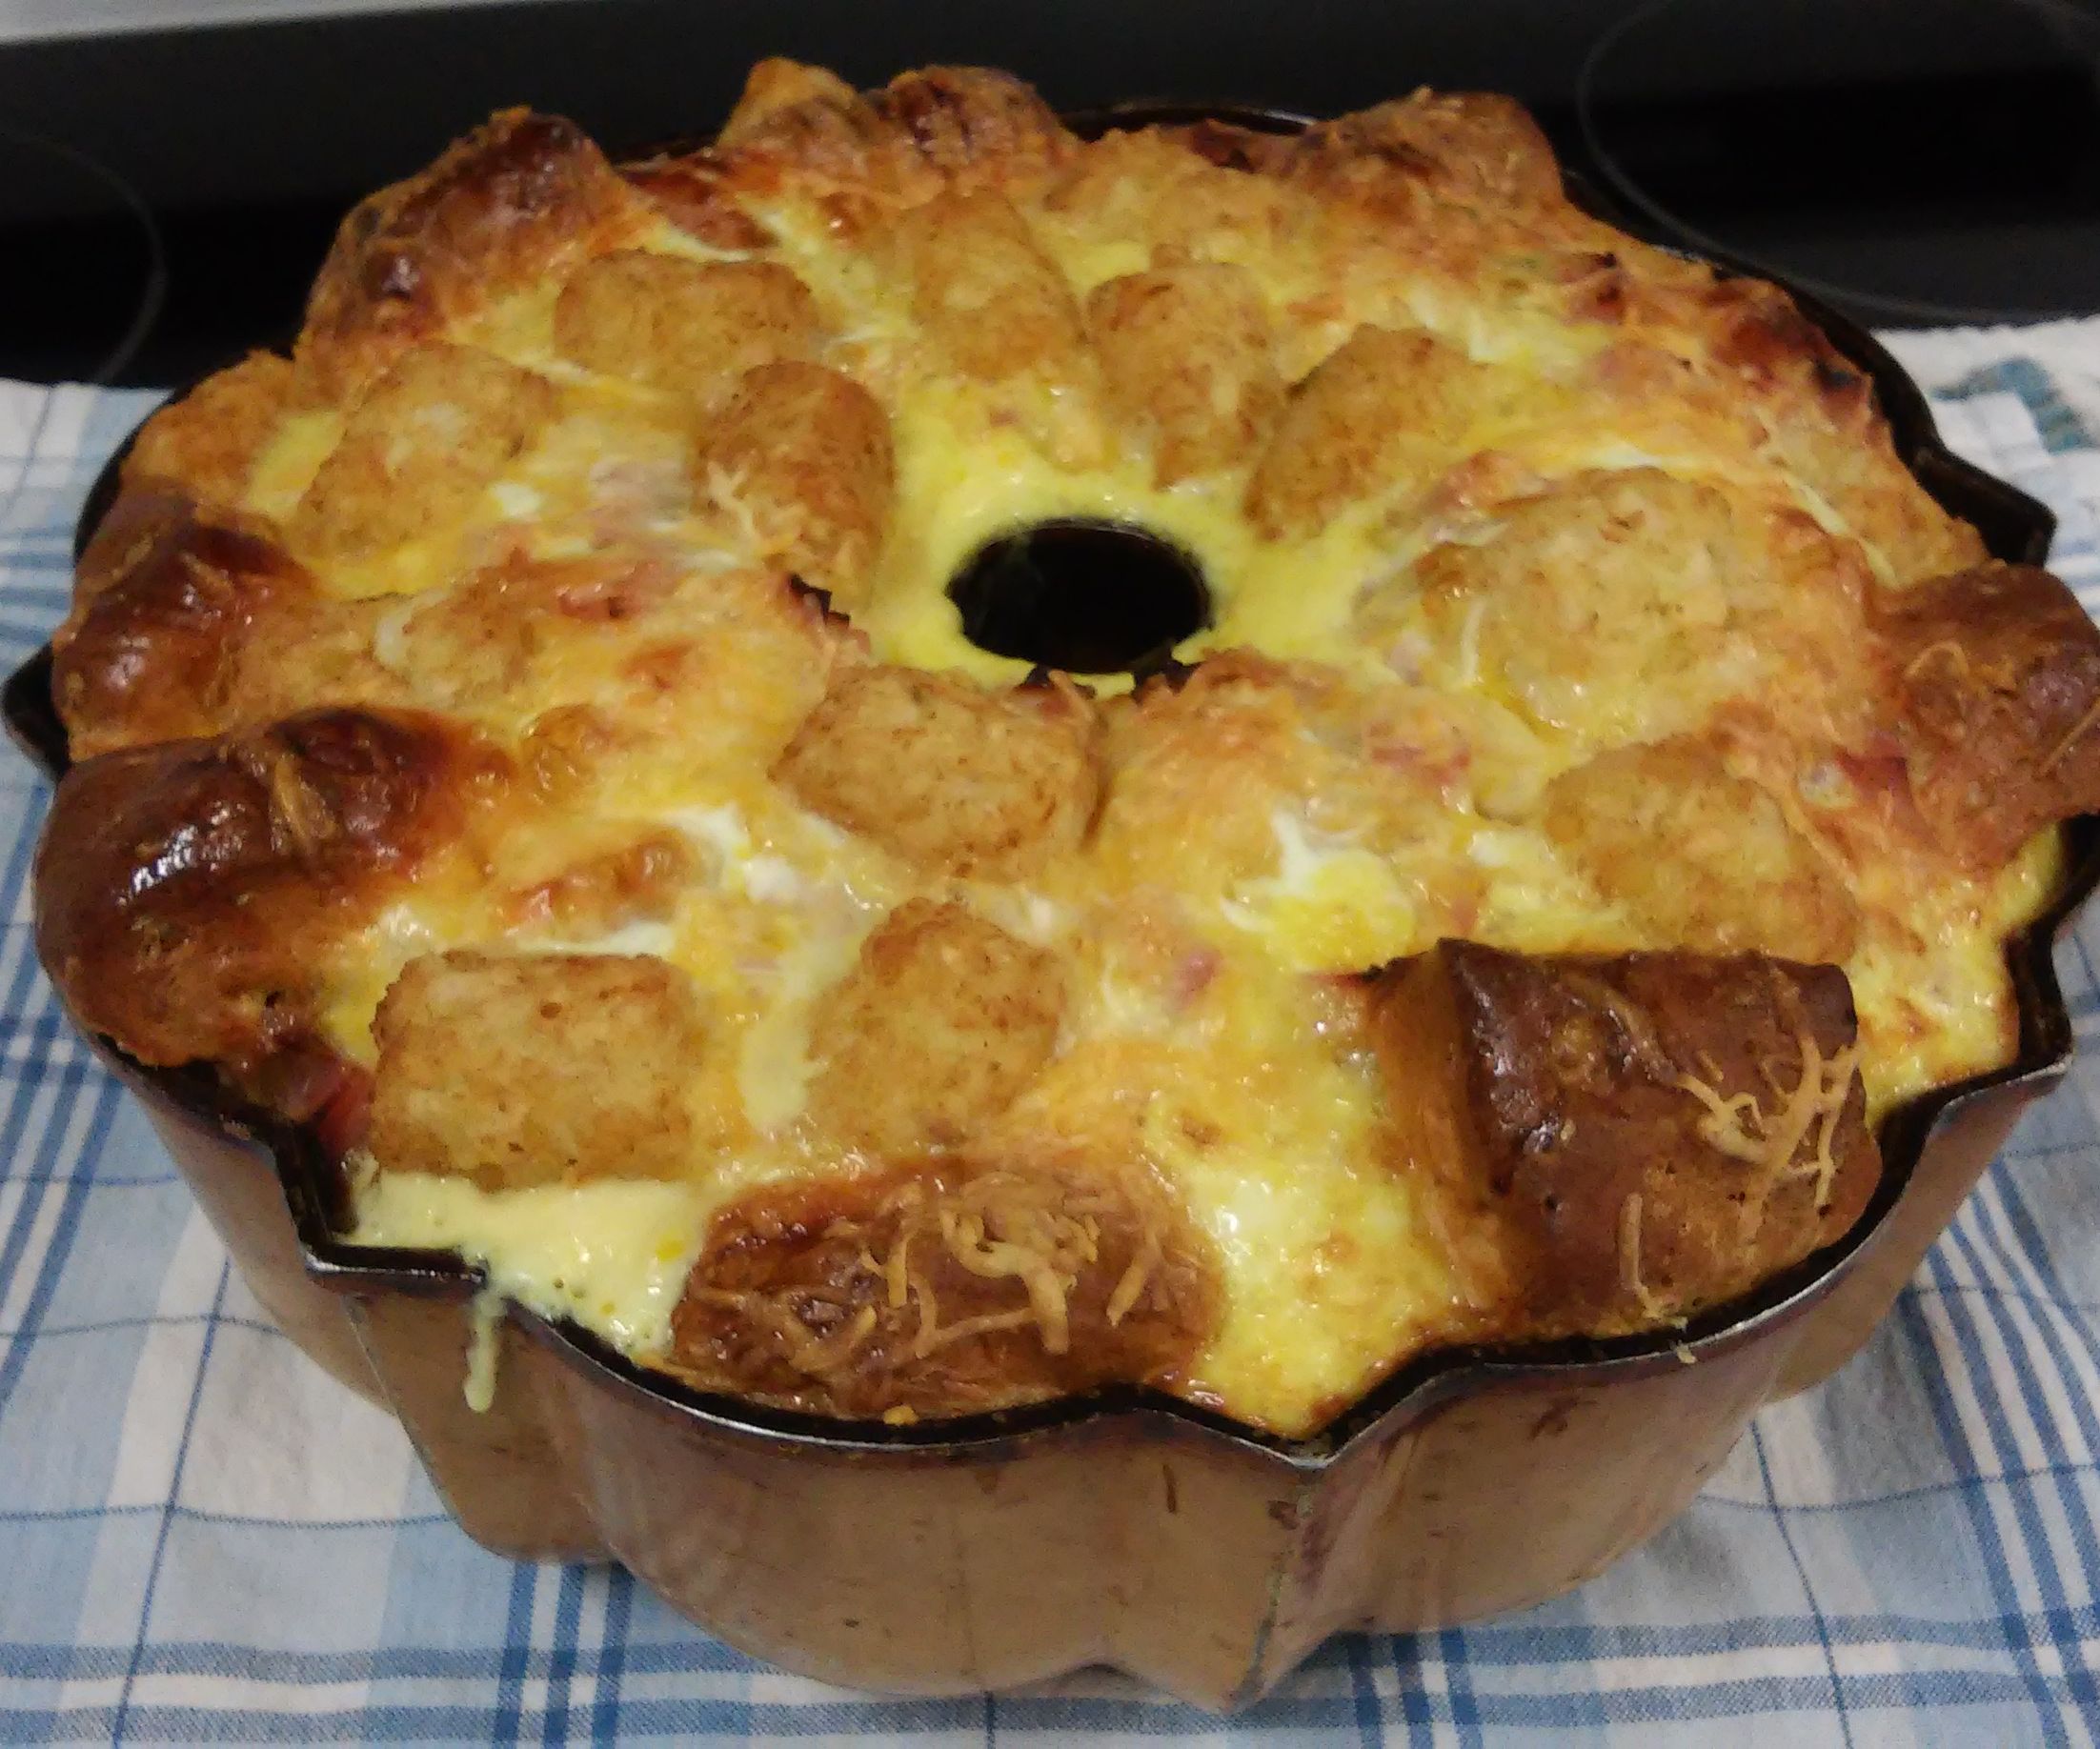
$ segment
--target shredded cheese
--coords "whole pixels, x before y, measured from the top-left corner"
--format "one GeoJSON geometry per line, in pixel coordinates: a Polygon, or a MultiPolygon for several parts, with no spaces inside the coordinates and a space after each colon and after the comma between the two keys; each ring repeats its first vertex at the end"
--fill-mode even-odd
{"type": "Polygon", "coordinates": [[[2050,774],[2069,754],[2072,748],[2096,723],[2100,723],[2100,699],[2096,699],[2082,714],[2075,724],[2061,737],[2041,766],[2042,774],[2050,774]]]}
{"type": "Polygon", "coordinates": [[[1641,1307],[1643,1317],[1652,1321],[1663,1319],[1669,1309],[1645,1283],[1642,1271],[1642,1242],[1643,1195],[1637,1192],[1628,1195],[1621,1205],[1619,1224],[1619,1249],[1622,1271],[1622,1283],[1641,1307]]]}
{"type": "MultiPolygon", "coordinates": [[[[833,357],[884,401],[895,447],[896,498],[853,625],[872,656],[1010,685],[1027,667],[970,645],[939,583],[989,537],[1043,518],[1080,516],[1140,524],[1201,556],[1215,620],[1178,654],[1247,647],[1362,684],[1434,691],[1465,756],[1440,815],[1369,834],[1343,811],[1305,817],[1299,794],[1238,766],[1220,794],[1269,817],[1274,854],[1206,888],[1195,855],[1163,851],[1121,885],[1080,856],[1033,888],[961,894],[1001,927],[1057,946],[1093,999],[1069,1010],[1033,1119],[1058,1136],[1112,1128],[1111,1094],[1136,1089],[1150,1102],[1130,1151],[1148,1156],[1223,1260],[1226,1312],[1191,1376],[1237,1414],[1288,1431],[1356,1391],[1447,1317],[1454,1287],[1414,1187],[1380,1156],[1379,1090],[1292,1006],[1306,984],[1458,935],[1525,952],[1598,951],[1624,943],[1626,927],[1532,821],[1539,788],[1584,751],[1517,709],[1495,648],[1506,605],[1473,599],[1452,637],[1429,638],[1419,604],[1375,643],[1359,630],[1365,586],[1402,593],[1426,546],[1493,535],[1497,509],[1582,471],[1654,467],[1765,503],[1792,497],[1837,535],[1847,521],[1788,462],[1767,412],[1747,396],[1765,440],[1679,408],[1546,420],[1530,405],[1474,433],[1511,463],[1481,499],[1366,500],[1304,538],[1264,539],[1242,513],[1248,463],[1160,490],[1141,444],[1099,443],[1075,397],[1020,397],[924,367],[926,347],[895,267],[789,182],[757,213],[826,315],[833,357]],[[1091,935],[1146,888],[1165,914],[1201,915],[1202,936],[1174,950],[1203,973],[1183,985],[1092,954],[1091,935]]],[[[758,722],[791,683],[745,657],[730,619],[697,616],[722,591],[680,593],[676,623],[551,628],[520,722],[560,706],[595,713],[662,761],[644,773],[609,761],[589,805],[627,823],[679,826],[710,850],[671,923],[555,949],[660,953],[702,986],[727,1070],[696,1074],[695,1103],[717,1117],[679,1184],[484,1194],[450,1184],[359,1188],[359,1234],[374,1242],[459,1246],[527,1306],[580,1319],[635,1354],[661,1353],[670,1309],[711,1211],[737,1188],[808,1174],[809,1021],[874,920],[916,891],[879,854],[786,814],[764,765],[797,717],[785,709],[750,770],[681,764],[699,744],[742,744],[692,701],[707,690],[758,722]],[[628,636],[720,658],[691,687],[674,663],[658,697],[628,636]]],[[[552,280],[503,304],[464,338],[558,381],[570,414],[537,437],[460,527],[322,578],[333,593],[398,595],[373,623],[372,655],[404,683],[447,697],[410,624],[470,554],[513,540],[541,558],[638,537],[705,581],[796,548],[802,523],[738,471],[694,463],[689,432],[636,390],[555,354],[552,280]]],[[[2054,864],[2037,852],[1988,891],[1962,874],[1851,867],[1867,931],[1851,964],[1863,1039],[1828,1061],[1804,1038],[1800,1076],[1728,1096],[1715,1066],[1681,1075],[1646,1015],[1599,986],[1630,1053],[1655,1077],[1696,1097],[1706,1143],[1754,1170],[1753,1228],[1774,1185],[1812,1174],[1819,1209],[1832,1196],[1835,1135],[1853,1073],[1866,1071],[1869,1115],[1918,1087],[2004,1058],[2011,1004],[2001,943],[2052,888],[2054,864]]],[[[964,1189],[905,1218],[886,1257],[862,1259],[870,1303],[812,1327],[777,1297],[738,1300],[803,1371],[852,1367],[896,1324],[920,1359],[974,1336],[1033,1329],[1051,1354],[1074,1342],[1074,1293],[1102,1241],[1085,1211],[998,1205],[964,1189]],[[941,1257],[1017,1302],[944,1324],[933,1277],[941,1257]]],[[[1597,361],[1589,327],[1475,298],[1404,261],[1363,281],[1310,286],[1298,251],[1234,247],[1274,312],[1284,374],[1301,378],[1360,322],[1418,321],[1556,394],[1597,361]]],[[[377,921],[330,994],[329,1031],[346,1055],[370,1062],[372,1010],[403,957],[492,942],[486,906],[418,887],[412,922],[377,921]]],[[[265,518],[288,515],[340,435],[339,413],[290,414],[252,474],[248,508],[265,518]]],[[[1116,220],[1030,207],[1027,216],[1077,292],[1151,260],[1116,220]]],[[[1145,1234],[1107,1295],[1105,1324],[1121,1327],[1160,1285],[1160,1239],[1145,1234]]],[[[313,847],[330,829],[302,794],[273,792],[289,836],[313,847]]],[[[1619,1215],[1627,1286],[1646,1303],[1638,1196],[1619,1215]]],[[[701,259],[743,259],[667,230],[643,244],[701,259]]],[[[2097,706],[2055,748],[2052,770],[2100,719],[2097,706]]],[[[1912,663],[1967,660],[1949,642],[1912,663]]],[[[1827,815],[1867,808],[1837,790],[1827,815]]]]}
{"type": "Polygon", "coordinates": [[[1856,1042],[1827,1060],[1817,1042],[1805,1027],[1799,1032],[1800,1070],[1792,1088],[1783,1088],[1770,1065],[1762,1066],[1766,1080],[1781,1100],[1770,1113],[1748,1092],[1724,1097],[1717,1087],[1691,1074],[1676,1075],[1672,1083],[1696,1097],[1706,1109],[1696,1124],[1704,1140],[1718,1152],[1753,1167],[1756,1193],[1744,1202],[1745,1237],[1753,1236],[1762,1220],[1770,1190],[1787,1176],[1814,1175],[1818,1213],[1828,1209],[1838,1164],[1832,1147],[1857,1069],[1861,1048],[1856,1042]],[[1796,1166],[1794,1156],[1814,1131],[1814,1146],[1809,1159],[1796,1166]]]}
{"type": "Polygon", "coordinates": [[[469,1333],[466,1369],[462,1387],[465,1403],[475,1414],[485,1414],[492,1408],[496,1382],[501,1321],[506,1304],[500,1289],[486,1285],[474,1296],[469,1307],[469,1333]]]}

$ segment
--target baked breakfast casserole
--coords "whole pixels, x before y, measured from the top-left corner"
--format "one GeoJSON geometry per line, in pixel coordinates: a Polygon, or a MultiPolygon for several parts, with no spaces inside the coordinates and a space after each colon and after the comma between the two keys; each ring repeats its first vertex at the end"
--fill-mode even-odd
{"type": "Polygon", "coordinates": [[[1873,1196],[1881,1119],[1918,1093],[2009,1060],[2018,1025],[2003,945],[2060,887],[2059,821],[2100,803],[2100,632],[2047,572],[1999,563],[1900,464],[1868,383],[1778,290],[1649,248],[1574,208],[1531,121],[1502,98],[1422,93],[1283,136],[1208,122],[1077,136],[1006,74],[934,68],[860,95],[819,70],[765,62],[715,145],[616,165],[566,121],[507,111],[346,219],[289,356],[257,352],[158,412],[132,448],[56,644],[54,692],[72,747],[38,867],[42,949],[80,1019],[146,1065],[212,1064],[246,1097],[313,1126],[347,1172],[352,1239],[463,1253],[490,1287],[703,1390],[828,1415],[905,1422],[1139,1382],[1286,1437],[1312,1432],[1405,1359],[1438,1346],[1671,1327],[1843,1236],[1873,1196]]]}

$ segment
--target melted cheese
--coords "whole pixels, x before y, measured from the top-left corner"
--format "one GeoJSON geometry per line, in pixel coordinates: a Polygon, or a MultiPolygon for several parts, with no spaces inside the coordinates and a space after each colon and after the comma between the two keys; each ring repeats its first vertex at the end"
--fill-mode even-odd
{"type": "Polygon", "coordinates": [[[373,1173],[358,1187],[355,1238],[358,1243],[454,1250],[485,1271],[489,1287],[550,1318],[573,1318],[634,1353],[660,1350],[668,1338],[669,1321],[699,1241],[707,1199],[695,1186],[608,1180],[556,1189],[490,1193],[462,1178],[417,1174],[373,1173]]]}
{"type": "MultiPolygon", "coordinates": [[[[761,214],[834,329],[826,358],[877,389],[890,413],[898,479],[893,532],[856,623],[878,658],[1010,685],[1026,667],[969,644],[941,586],[983,542],[1042,519],[1083,516],[1137,524],[1201,556],[1215,620],[1178,653],[1187,659],[1237,646],[1328,665],[1375,702],[1398,685],[1424,689],[1462,750],[1405,827],[1313,823],[1299,794],[1275,797],[1258,868],[1220,881],[1204,857],[1161,847],[1141,884],[1170,896],[1185,936],[1158,964],[1124,949],[1133,897],[1080,865],[1030,889],[937,883],[1015,932],[1070,956],[1076,995],[1054,1060],[1004,1122],[1016,1136],[1058,1138],[1152,1166],[1174,1186],[1223,1261],[1227,1310],[1190,1384],[1253,1422],[1298,1434],[1445,1329],[1464,1306],[1414,1185],[1381,1157],[1378,1087],[1314,1011],[1311,974],[1354,971],[1460,935],[1530,951],[1625,949],[1641,937],[1526,818],[1547,780],[1580,754],[1531,721],[1482,657],[1477,612],[1446,641],[1405,601],[1388,637],[1365,639],[1354,611],[1436,541],[1491,539],[1491,517],[1412,513],[1388,497],[1354,505],[1308,539],[1263,541],[1240,512],[1245,469],[1161,490],[1146,454],[1073,399],[1021,408],[1008,392],[959,379],[929,354],[893,265],[783,194],[761,214]]],[[[804,1123],[811,1015],[883,915],[924,885],[879,853],[794,808],[752,757],[713,763],[691,751],[698,730],[635,715],[626,645],[577,637],[536,652],[536,692],[473,707],[484,728],[521,736],[555,698],[637,722],[659,756],[600,772],[588,822],[564,817],[552,843],[507,842],[489,861],[427,877],[341,958],[325,1018],[335,1043],[368,1064],[374,1008],[409,957],[476,943],[660,955],[690,975],[707,1004],[710,1059],[694,1070],[698,1140],[687,1179],[488,1192],[461,1179],[377,1172],[358,1186],[356,1240],[456,1250],[486,1270],[491,1289],[645,1357],[656,1352],[710,1212],[751,1185],[839,1167],[804,1123]],[[564,840],[656,827],[683,834],[701,868],[670,915],[583,940],[532,934],[494,901],[507,872],[556,858],[564,840]]],[[[689,432],[658,396],[585,373],[555,353],[552,284],[478,316],[463,336],[559,384],[562,414],[488,492],[467,524],[325,578],[344,595],[401,595],[373,635],[375,659],[418,685],[415,614],[455,577],[508,543],[547,560],[591,554],[609,518],[679,573],[704,615],[708,580],[749,567],[757,545],[734,514],[707,514],[690,474],[689,432]]],[[[2006,1056],[2013,1011],[2000,942],[2042,903],[2059,876],[2052,834],[1985,891],[1948,872],[1860,894],[1869,920],[1852,963],[1872,1109],[2006,1056]]],[[[1522,307],[1493,313],[1425,276],[1323,287],[1290,252],[1220,246],[1253,271],[1285,323],[1279,354],[1299,375],[1363,321],[1420,322],[1472,354],[1565,379],[1594,356],[1605,335],[1522,307]]],[[[1663,417],[1652,430],[1499,417],[1469,436],[1535,478],[1650,466],[1802,504],[1827,529],[1846,532],[1829,502],[1721,423],[1663,417]]],[[[254,469],[249,509],[287,517],[341,432],[337,413],[293,415],[254,469]]],[[[1132,240],[1044,214],[1040,232],[1078,292],[1148,262],[1132,240]]],[[[673,629],[737,654],[733,623],[700,618],[673,629]]],[[[720,256],[666,227],[648,246],[702,258],[720,256]]]]}
{"type": "MultiPolygon", "coordinates": [[[[1220,967],[1200,999],[1161,1012],[1108,988],[1099,994],[1094,1046],[1074,1054],[1036,1095],[1064,1133],[1084,1136],[1099,1112],[1097,1085],[1148,1087],[1137,1136],[1144,1155],[1165,1173],[1219,1252],[1230,1289],[1222,1327],[1197,1367],[1197,1387],[1214,1391],[1241,1414],[1275,1426],[1303,1427],[1321,1406],[1346,1401],[1431,1333],[1460,1299],[1448,1262],[1428,1238],[1417,1186],[1385,1166],[1376,1147],[1380,1106],[1369,1065],[1316,1049],[1323,1024],[1300,991],[1278,996],[1259,946],[1238,941],[1222,949],[1220,967]]],[[[1123,1133],[1104,1124],[1103,1147],[1113,1147],[1123,1133]]]]}
{"type": "Polygon", "coordinates": [[[258,514],[279,521],[289,517],[339,439],[345,423],[343,415],[335,410],[322,410],[288,416],[255,464],[249,480],[249,508],[258,514]]]}
{"type": "Polygon", "coordinates": [[[1282,858],[1275,873],[1242,884],[1224,903],[1223,912],[1234,924],[1263,941],[1278,963],[1296,971],[1322,972],[1343,967],[1378,965],[1414,951],[1419,944],[1418,914],[1392,863],[1368,849],[1349,842],[1321,844],[1294,812],[1279,809],[1272,817],[1282,858]]]}

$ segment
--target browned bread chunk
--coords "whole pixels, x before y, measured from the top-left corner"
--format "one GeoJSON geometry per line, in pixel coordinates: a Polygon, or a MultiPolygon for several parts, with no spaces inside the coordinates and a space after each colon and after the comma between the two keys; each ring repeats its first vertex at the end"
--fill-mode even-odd
{"type": "Polygon", "coordinates": [[[488,303],[540,280],[570,250],[628,224],[639,206],[594,143],[570,121],[519,109],[503,111],[450,148],[429,169],[361,202],[344,220],[313,291],[294,357],[306,400],[340,401],[411,347],[430,340],[488,303]]]}
{"type": "Polygon", "coordinates": [[[806,357],[816,342],[819,324],[809,290],[789,268],[768,261],[700,262],[640,251],[619,251],[596,258],[577,271],[560,292],[554,312],[554,339],[563,356],[586,368],[683,394],[703,407],[724,398],[744,372],[778,359],[806,357]]]}
{"type": "Polygon", "coordinates": [[[1557,776],[1545,789],[1543,823],[1546,832],[1606,896],[1622,904],[1656,943],[1723,954],[1757,949],[1810,961],[1845,960],[1858,942],[1859,910],[1838,871],[1790,824],[1778,803],[1757,784],[1730,774],[1711,743],[1680,735],[1662,742],[1616,749],[1557,776]]]}
{"type": "Polygon", "coordinates": [[[70,727],[73,755],[85,758],[116,747],[212,733],[215,702],[229,686],[237,651],[256,619],[313,592],[313,579],[279,545],[259,531],[204,522],[187,498],[131,491],[120,498],[83,557],[73,609],[54,636],[53,697],[70,727]]]}
{"type": "Polygon", "coordinates": [[[903,1153],[956,1144],[1000,1114],[1031,1081],[1055,1048],[1064,999],[1061,966],[1056,955],[1020,940],[959,905],[915,898],[900,907],[867,939],[852,971],[826,995],[812,1025],[810,1054],[816,1068],[810,1090],[811,1114],[830,1132],[878,1153],[903,1153]]]}
{"type": "Polygon", "coordinates": [[[1762,420],[1775,451],[1836,510],[1852,535],[1878,553],[1893,582],[1904,585],[1981,563],[1988,556],[1978,531],[1940,507],[1896,453],[1890,431],[1876,403],[1872,384],[1780,288],[1745,276],[1713,279],[1705,292],[1700,326],[1710,334],[1714,362],[1748,380],[1767,410],[1762,420]]]}
{"type": "Polygon", "coordinates": [[[369,1148],[381,1169],[466,1176],[489,1191],[606,1178],[677,1178],[688,1170],[694,1126],[685,1097],[704,1038],[698,1005],[687,975],[657,957],[602,955],[496,955],[463,950],[412,960],[390,988],[373,1022],[378,1059],[374,1080],[369,1148]]]}
{"type": "Polygon", "coordinates": [[[702,458],[702,483],[722,508],[746,518],[762,549],[812,585],[831,593],[842,607],[857,605],[863,582],[881,546],[894,494],[894,461],[888,417],[879,403],[852,377],[811,363],[782,359],[747,372],[709,435],[702,458]]]}
{"type": "Polygon", "coordinates": [[[36,868],[37,931],[42,956],[79,1020],[150,1065],[213,1059],[244,1073],[311,1031],[313,998],[328,977],[330,951],[369,920],[430,854],[454,838],[475,789],[496,774],[494,755],[439,717],[321,710],[223,740],[175,742],[113,753],[77,766],[60,782],[36,868]]]}
{"type": "Polygon", "coordinates": [[[1423,91],[1308,127],[1282,157],[1282,173],[1330,191],[1362,198],[1385,216],[1403,220],[1421,212],[1430,200],[1494,213],[1555,209],[1562,200],[1562,181],[1551,145],[1523,105],[1501,93],[1423,91]]]}
{"type": "Polygon", "coordinates": [[[1460,1205],[1456,1217],[1499,1227],[1508,1297],[1527,1333],[1615,1332],[1680,1317],[1730,1297],[1846,1233],[1862,1213],[1879,1175],[1878,1154],[1866,1125],[1850,989],[1842,972],[1755,955],[1714,957],[1681,953],[1532,957],[1451,940],[1381,974],[1373,997],[1374,1034],[1388,1094],[1397,1166],[1439,1177],[1460,1205]]]}
{"type": "Polygon", "coordinates": [[[620,175],[672,225],[714,249],[735,251],[763,250],[776,241],[767,228],[740,205],[719,161],[710,152],[658,156],[619,167],[620,175]]]}
{"type": "Polygon", "coordinates": [[[1078,142],[1038,92],[1024,81],[1001,70],[974,67],[934,66],[900,73],[868,98],[871,108],[896,139],[919,163],[953,181],[967,184],[972,171],[987,171],[1017,182],[1063,163],[1078,142]]]}
{"type": "Polygon", "coordinates": [[[1087,299],[1086,316],[1113,406],[1126,428],[1153,433],[1156,482],[1163,486],[1234,465],[1250,451],[1281,404],[1282,388],[1270,352],[1270,320],[1257,282],[1243,267],[1217,262],[1128,274],[1097,285],[1087,299]]]}
{"type": "Polygon", "coordinates": [[[671,1364],[703,1387],[744,1393],[794,1408],[844,1416],[951,1416],[1087,1390],[1113,1381],[1171,1383],[1209,1341],[1222,1301],[1209,1248],[1160,1185],[1136,1175],[954,1163],[871,1177],[764,1189],[717,1215],[675,1316],[671,1364]]]}
{"type": "Polygon", "coordinates": [[[265,720],[296,703],[320,698],[338,704],[387,702],[400,688],[371,655],[372,604],[328,598],[306,571],[260,526],[205,520],[188,498],[132,489],[119,499],[83,557],[73,609],[54,636],[53,694],[77,758],[142,743],[210,734],[265,720]]]}
{"type": "Polygon", "coordinates": [[[775,767],[774,775],[810,809],[925,869],[992,879],[1015,879],[1079,844],[1092,816],[1099,791],[1093,710],[1083,696],[1066,687],[1038,687],[995,694],[956,675],[880,665],[845,670],[805,720],[775,767]]]}
{"type": "Polygon", "coordinates": [[[185,490],[209,503],[233,505],[241,499],[255,459],[274,432],[293,393],[293,368],[289,360],[259,352],[212,375],[155,412],[136,434],[122,465],[127,484],[165,479],[182,481],[185,490]]]}
{"type": "Polygon", "coordinates": [[[901,73],[881,89],[862,95],[824,70],[774,58],[755,66],[737,106],[717,139],[717,153],[740,168],[751,162],[780,164],[887,200],[927,196],[944,185],[967,188],[979,180],[1007,180],[1048,171],[1065,159],[1077,142],[1037,92],[1023,81],[997,69],[936,66],[901,73]]]}
{"type": "Polygon", "coordinates": [[[338,445],[323,463],[293,513],[290,529],[295,545],[322,559],[355,561],[456,520],[503,467],[515,458],[555,411],[556,393],[549,380],[474,349],[435,344],[407,352],[374,383],[351,414],[338,445]]]}
{"type": "Polygon", "coordinates": [[[1395,486],[1420,491],[1461,458],[1463,435],[1476,413],[1501,389],[1501,374],[1423,331],[1403,332],[1366,324],[1292,391],[1246,485],[1244,511],[1269,537],[1315,533],[1343,509],[1395,486]]]}
{"type": "Polygon", "coordinates": [[[2100,633],[2066,584],[2043,570],[2027,566],[1989,564],[1882,595],[1880,624],[1896,675],[1898,725],[1917,805],[1949,851],[1979,869],[1998,866],[2039,830],[2077,814],[2100,810],[2100,633]]]}

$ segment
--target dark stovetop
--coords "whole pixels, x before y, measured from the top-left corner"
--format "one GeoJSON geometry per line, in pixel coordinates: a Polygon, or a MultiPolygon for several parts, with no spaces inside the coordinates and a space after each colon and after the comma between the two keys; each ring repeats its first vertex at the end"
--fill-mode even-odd
{"type": "Polygon", "coordinates": [[[1012,66],[1066,108],[1140,94],[1227,97],[1329,113],[1424,84],[1509,90],[1530,102],[1568,160],[1695,246],[1723,248],[1817,289],[1869,322],[1989,320],[2100,310],[2100,0],[1299,0],[1286,10],[1237,0],[1064,0],[1053,7],[995,7],[974,0],[783,0],[765,9],[601,0],[540,2],[0,46],[0,375],[172,383],[288,332],[337,217],[357,194],[412,170],[490,109],[520,101],[567,112],[615,148],[706,129],[725,112],[751,60],[775,51],[823,61],[863,84],[931,60],[1012,66]]]}

